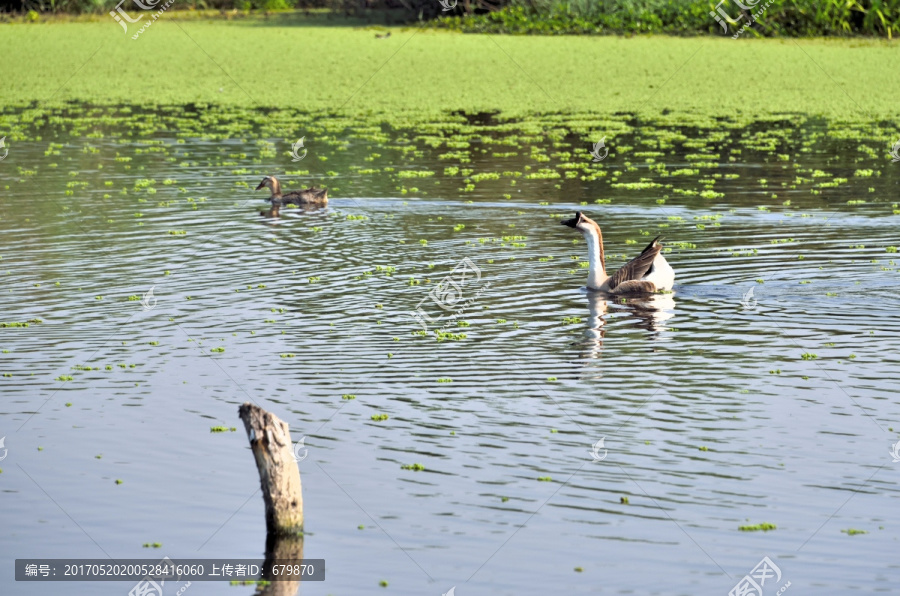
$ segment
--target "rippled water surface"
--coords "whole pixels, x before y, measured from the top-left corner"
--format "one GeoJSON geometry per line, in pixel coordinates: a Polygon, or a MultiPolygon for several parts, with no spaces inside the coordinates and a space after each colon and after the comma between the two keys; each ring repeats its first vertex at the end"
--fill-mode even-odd
{"type": "MultiPolygon", "coordinates": [[[[0,322],[31,324],[0,328],[0,430],[7,452],[0,475],[0,579],[3,594],[46,594],[48,584],[13,583],[11,560],[18,557],[261,557],[266,537],[258,477],[236,407],[250,400],[284,418],[309,451],[301,466],[306,520],[305,557],[326,559],[327,582],[303,584],[301,594],[331,594],[388,594],[560,594],[726,594],[766,555],[783,575],[765,584],[766,595],[790,581],[789,593],[893,593],[900,580],[897,552],[900,467],[888,453],[900,437],[898,295],[896,169],[876,138],[877,156],[855,150],[862,140],[805,143],[809,130],[769,151],[741,144],[753,131],[733,131],[691,149],[692,132],[637,127],[600,165],[566,145],[489,147],[469,139],[462,158],[450,156],[459,145],[419,143],[410,132],[390,131],[387,149],[370,140],[321,136],[301,163],[292,163],[280,138],[277,154],[244,138],[209,140],[162,131],[137,138],[113,129],[103,134],[20,140],[0,166],[0,322]],[[677,276],[674,293],[647,300],[605,299],[585,293],[585,243],[560,221],[580,208],[602,225],[610,267],[616,267],[661,233],[677,276]],[[279,220],[259,216],[265,194],[252,192],[262,174],[294,169],[281,177],[286,188],[324,181],[333,196],[326,210],[285,210],[279,220]],[[465,260],[470,273],[455,295],[439,283],[465,260]],[[647,145],[670,134],[679,138],[656,156],[639,154],[647,145]],[[466,305],[454,319],[433,298],[466,305]],[[418,307],[429,316],[426,330],[409,314],[418,307]],[[738,530],[762,522],[778,526],[769,532],[738,530]],[[146,310],[140,301],[152,287],[155,306],[146,310]]],[[[132,587],[121,583],[67,583],[68,594],[124,594],[132,587]]],[[[254,588],[195,582],[189,594],[251,594],[254,588]]]]}

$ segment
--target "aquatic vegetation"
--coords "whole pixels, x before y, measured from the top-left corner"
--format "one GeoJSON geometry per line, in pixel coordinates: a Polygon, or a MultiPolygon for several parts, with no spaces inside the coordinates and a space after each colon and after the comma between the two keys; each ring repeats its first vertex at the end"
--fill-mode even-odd
{"type": "Polygon", "coordinates": [[[384,421],[389,419],[389,416],[386,414],[375,414],[370,416],[371,420],[376,421],[384,421]]]}
{"type": "Polygon", "coordinates": [[[237,427],[214,426],[210,428],[210,433],[233,432],[237,432],[237,427]]]}
{"type": "Polygon", "coordinates": [[[433,177],[436,173],[433,171],[411,170],[402,170],[397,172],[397,176],[402,179],[407,178],[418,178],[433,177]]]}
{"type": "Polygon", "coordinates": [[[225,348],[220,346],[220,347],[213,348],[209,351],[211,352],[216,353],[221,353],[225,352],[225,348]]]}
{"type": "Polygon", "coordinates": [[[401,465],[401,469],[407,470],[418,471],[423,471],[426,469],[424,465],[419,463],[412,464],[407,464],[401,465]]]}
{"type": "Polygon", "coordinates": [[[777,529],[777,527],[775,524],[769,523],[764,522],[759,524],[751,525],[743,525],[738,527],[739,531],[749,532],[760,531],[764,532],[777,529]]]}
{"type": "Polygon", "coordinates": [[[845,530],[842,529],[840,533],[844,533],[850,536],[862,534],[867,534],[868,532],[869,531],[850,528],[845,530]]]}
{"type": "Polygon", "coordinates": [[[541,476],[543,477],[538,477],[537,480],[541,482],[552,482],[552,477],[550,476],[541,476]]]}
{"type": "Polygon", "coordinates": [[[633,182],[629,183],[612,183],[610,186],[613,188],[618,188],[630,190],[644,190],[656,188],[660,188],[664,185],[658,183],[652,182],[633,182]]]}
{"type": "Polygon", "coordinates": [[[456,334],[455,333],[447,332],[437,329],[435,331],[436,341],[441,342],[447,340],[460,341],[468,336],[464,333],[460,333],[456,334]]]}
{"type": "Polygon", "coordinates": [[[0,328],[17,328],[28,327],[32,324],[39,324],[44,322],[40,319],[36,318],[23,322],[0,322],[0,328]]]}
{"type": "Polygon", "coordinates": [[[342,397],[343,400],[352,400],[356,399],[356,395],[354,394],[343,394],[342,397]]]}

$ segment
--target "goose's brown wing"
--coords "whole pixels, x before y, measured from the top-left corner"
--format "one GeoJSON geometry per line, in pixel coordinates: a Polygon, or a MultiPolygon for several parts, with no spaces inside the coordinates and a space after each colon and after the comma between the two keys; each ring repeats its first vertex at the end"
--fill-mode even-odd
{"type": "Polygon", "coordinates": [[[655,284],[653,282],[640,280],[631,280],[629,281],[624,281],[611,290],[610,293],[615,294],[650,294],[655,293],[657,289],[655,284]]]}
{"type": "Polygon", "coordinates": [[[645,276],[652,266],[654,260],[662,248],[662,246],[658,241],[660,237],[657,237],[644,249],[640,255],[623,265],[609,280],[608,286],[611,291],[623,291],[627,288],[617,289],[620,284],[632,281],[638,281],[645,276]]]}

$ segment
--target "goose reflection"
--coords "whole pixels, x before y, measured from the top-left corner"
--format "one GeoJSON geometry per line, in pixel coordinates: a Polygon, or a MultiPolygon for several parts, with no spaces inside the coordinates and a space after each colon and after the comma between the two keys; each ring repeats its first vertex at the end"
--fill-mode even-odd
{"type": "Polygon", "coordinates": [[[672,293],[662,293],[643,296],[639,296],[616,299],[616,304],[623,307],[634,319],[635,325],[647,330],[649,339],[659,339],[661,332],[669,328],[663,324],[674,316],[676,304],[672,293]]]}
{"type": "Polygon", "coordinates": [[[582,347],[581,355],[583,359],[598,359],[602,357],[603,341],[607,332],[607,316],[610,311],[623,313],[617,316],[628,317],[623,325],[628,325],[628,319],[633,325],[648,330],[647,339],[658,340],[661,332],[667,329],[664,323],[673,317],[676,304],[672,293],[627,297],[613,296],[600,292],[586,291],[589,313],[588,321],[581,340],[575,343],[582,347]]]}

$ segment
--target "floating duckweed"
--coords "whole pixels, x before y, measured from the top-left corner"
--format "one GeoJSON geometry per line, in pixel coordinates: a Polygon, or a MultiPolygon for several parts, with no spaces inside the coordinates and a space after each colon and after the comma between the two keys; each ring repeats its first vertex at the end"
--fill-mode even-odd
{"type": "Polygon", "coordinates": [[[418,463],[412,464],[405,464],[401,466],[401,469],[407,470],[418,471],[424,471],[426,467],[422,464],[418,463]]]}
{"type": "Polygon", "coordinates": [[[237,428],[236,427],[214,426],[210,428],[210,432],[214,433],[229,432],[236,432],[237,428]]]}
{"type": "Polygon", "coordinates": [[[435,171],[409,170],[403,170],[396,173],[399,178],[418,178],[431,177],[435,175],[435,171]]]}
{"type": "Polygon", "coordinates": [[[442,377],[437,380],[438,383],[451,383],[452,381],[452,379],[448,377],[442,377]]]}
{"type": "Polygon", "coordinates": [[[447,332],[437,329],[435,333],[437,341],[440,342],[447,340],[459,341],[466,338],[468,336],[464,333],[457,333],[447,332]]]}
{"type": "Polygon", "coordinates": [[[851,529],[841,530],[841,533],[845,533],[850,536],[861,534],[867,534],[868,532],[869,531],[850,528],[851,529]]]}
{"type": "Polygon", "coordinates": [[[609,186],[613,188],[631,190],[644,190],[656,188],[663,188],[662,184],[651,182],[632,182],[628,183],[613,183],[609,186]]]}
{"type": "Polygon", "coordinates": [[[538,477],[537,480],[543,482],[552,482],[552,477],[550,476],[541,476],[543,477],[538,477]]]}
{"type": "Polygon", "coordinates": [[[376,421],[384,421],[389,419],[389,416],[386,414],[375,414],[371,416],[371,420],[376,421]]]}
{"type": "Polygon", "coordinates": [[[225,348],[220,346],[220,347],[213,348],[209,351],[216,353],[221,353],[225,352],[225,348]]]}
{"type": "Polygon", "coordinates": [[[760,531],[764,532],[777,529],[777,525],[770,523],[764,523],[766,522],[754,525],[747,525],[739,526],[739,531],[749,532],[760,531]]]}

